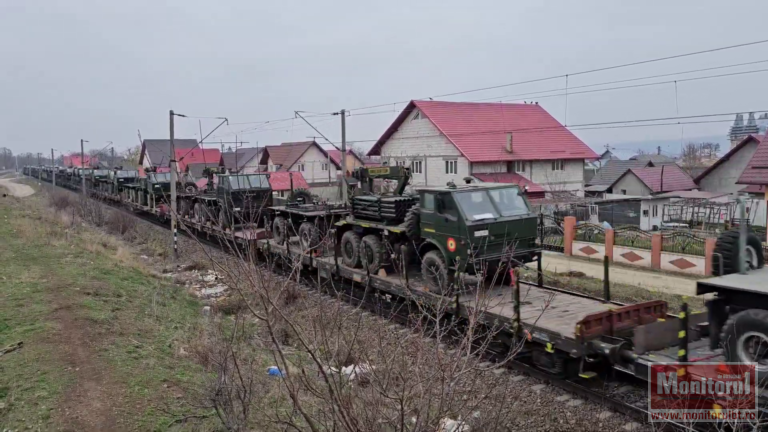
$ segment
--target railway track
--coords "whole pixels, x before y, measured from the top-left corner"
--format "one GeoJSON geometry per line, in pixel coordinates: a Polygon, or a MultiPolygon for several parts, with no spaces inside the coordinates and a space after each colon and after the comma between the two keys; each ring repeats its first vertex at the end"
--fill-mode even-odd
{"type": "MultiPolygon", "coordinates": [[[[646,400],[646,382],[639,386],[631,375],[625,380],[612,381],[605,377],[582,380],[564,379],[534,367],[522,360],[515,359],[504,363],[504,367],[549,384],[582,399],[604,407],[613,412],[618,413],[639,424],[648,423],[649,414],[647,410],[628,402],[627,399],[646,400]],[[617,388],[620,384],[625,391],[611,393],[610,388],[617,388]]],[[[411,314],[401,311],[414,306],[411,299],[401,299],[406,307],[382,308],[380,296],[372,295],[371,290],[376,289],[349,281],[338,280],[340,287],[336,288],[336,281],[331,282],[332,290],[320,288],[310,272],[305,269],[301,271],[300,286],[302,290],[315,292],[345,302],[354,307],[362,309],[388,322],[394,322],[406,328],[412,329],[411,314]],[[349,286],[345,288],[345,281],[349,286]]],[[[99,203],[170,231],[168,220],[160,220],[154,215],[144,214],[128,209],[119,203],[96,199],[99,203]]],[[[186,229],[179,229],[183,235],[210,247],[218,249],[226,253],[232,253],[218,241],[214,241],[202,235],[196,236],[186,229]]],[[[504,357],[504,353],[487,350],[478,354],[484,361],[495,363],[504,357]]],[[[655,430],[690,430],[690,427],[667,422],[662,429],[656,426],[655,430]]],[[[553,291],[590,298],[588,295],[552,287],[553,291]]],[[[448,345],[451,341],[437,341],[448,345]]],[[[271,267],[281,269],[282,265],[271,267]]],[[[525,282],[520,282],[526,285],[535,285],[525,282]]]]}

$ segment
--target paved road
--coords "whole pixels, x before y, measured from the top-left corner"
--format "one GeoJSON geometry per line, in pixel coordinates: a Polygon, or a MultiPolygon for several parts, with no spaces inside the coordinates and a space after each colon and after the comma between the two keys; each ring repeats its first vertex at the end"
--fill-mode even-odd
{"type": "MultiPolygon", "coordinates": [[[[610,275],[611,282],[619,283],[641,287],[649,290],[674,294],[692,296],[696,296],[696,281],[690,278],[680,277],[658,272],[629,269],[625,267],[611,266],[610,275]]],[[[589,261],[583,259],[567,257],[560,254],[544,253],[543,265],[545,270],[557,272],[577,271],[582,272],[590,277],[602,280],[604,271],[602,263],[589,261]]]]}
{"type": "Polygon", "coordinates": [[[9,190],[10,194],[17,197],[26,197],[31,195],[34,193],[34,189],[29,186],[23,184],[15,183],[16,178],[2,178],[0,181],[0,186],[2,186],[9,190]]]}

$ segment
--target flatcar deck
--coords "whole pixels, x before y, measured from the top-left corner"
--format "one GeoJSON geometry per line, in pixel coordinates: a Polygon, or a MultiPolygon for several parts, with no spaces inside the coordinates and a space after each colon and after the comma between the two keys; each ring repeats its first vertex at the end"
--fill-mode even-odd
{"type": "MultiPolygon", "coordinates": [[[[559,334],[563,337],[575,340],[576,336],[575,332],[576,324],[590,314],[611,310],[616,307],[611,304],[592,299],[584,298],[529,285],[522,285],[520,295],[520,307],[521,323],[525,326],[535,327],[559,334]]],[[[485,292],[470,293],[460,296],[460,302],[467,308],[479,307],[488,313],[511,320],[515,318],[513,290],[509,287],[502,287],[485,292]]]]}

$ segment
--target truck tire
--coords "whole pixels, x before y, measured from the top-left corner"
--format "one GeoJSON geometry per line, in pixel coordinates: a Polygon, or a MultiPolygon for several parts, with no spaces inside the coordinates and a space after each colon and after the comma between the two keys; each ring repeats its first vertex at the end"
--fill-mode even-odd
{"type": "Polygon", "coordinates": [[[341,240],[341,244],[342,260],[344,265],[351,268],[356,268],[360,267],[360,260],[361,240],[360,236],[351,230],[344,233],[341,240]]]}
{"type": "Polygon", "coordinates": [[[758,374],[764,375],[768,370],[768,310],[756,309],[750,309],[730,316],[722,328],[720,338],[727,362],[753,362],[757,363],[758,374]]]}
{"type": "Polygon", "coordinates": [[[304,189],[295,189],[291,194],[288,199],[288,201],[293,203],[297,202],[301,198],[304,204],[311,204],[313,201],[312,194],[308,190],[304,189]]]}
{"type": "Polygon", "coordinates": [[[313,250],[318,247],[321,242],[321,237],[320,230],[311,222],[306,221],[301,224],[299,228],[299,237],[300,243],[302,250],[307,251],[313,250]]]}
{"type": "Polygon", "coordinates": [[[180,215],[182,218],[186,218],[189,214],[190,210],[190,204],[189,200],[183,198],[180,202],[180,215]]]}
{"type": "Polygon", "coordinates": [[[280,216],[276,216],[273,222],[273,237],[275,241],[278,245],[283,245],[287,238],[287,223],[285,218],[280,216]]]}
{"type": "MultiPolygon", "coordinates": [[[[725,275],[739,272],[739,261],[740,257],[739,244],[739,236],[740,234],[738,230],[731,230],[722,234],[717,240],[712,261],[712,271],[714,276],[720,276],[720,255],[722,258],[722,274],[725,275]]],[[[761,241],[755,234],[750,232],[747,236],[747,251],[748,269],[758,269],[763,267],[765,263],[761,241]]]]}
{"type": "Polygon", "coordinates": [[[386,253],[384,246],[377,235],[371,234],[363,237],[361,243],[361,258],[363,269],[367,268],[369,274],[376,274],[381,267],[385,259],[386,253]]]}
{"type": "Polygon", "coordinates": [[[453,288],[453,279],[451,276],[442,254],[439,250],[433,250],[426,253],[423,258],[421,268],[422,272],[422,276],[430,291],[433,291],[439,294],[448,296],[452,294],[453,288]]]}
{"type": "Polygon", "coordinates": [[[418,206],[414,206],[408,211],[404,220],[404,226],[406,234],[409,240],[413,241],[417,241],[421,238],[420,231],[420,212],[418,206]]]}

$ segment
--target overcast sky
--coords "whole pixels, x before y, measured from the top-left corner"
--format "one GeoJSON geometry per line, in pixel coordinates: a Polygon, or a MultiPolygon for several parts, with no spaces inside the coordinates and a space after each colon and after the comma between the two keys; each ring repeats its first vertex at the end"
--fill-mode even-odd
{"type": "MultiPolygon", "coordinates": [[[[217,131],[217,139],[234,139],[235,132],[251,146],[276,144],[317,135],[299,120],[262,124],[234,124],[292,117],[294,110],[325,112],[407,100],[742,43],[767,39],[768,4],[763,0],[728,2],[720,0],[674,1],[534,1],[473,2],[449,0],[433,1],[201,1],[197,0],[67,1],[5,0],[0,1],[0,144],[18,152],[77,151],[81,137],[90,141],[87,148],[99,148],[112,140],[119,151],[138,143],[137,129],[144,138],[168,138],[168,109],[194,116],[227,116],[233,124],[217,131]]],[[[675,116],[768,110],[765,72],[679,83],[676,109],[674,84],[574,95],[568,97],[567,120],[568,125],[675,116]]],[[[768,43],[646,65],[570,77],[568,87],[768,59],[768,43]]],[[[574,131],[595,150],[608,143],[681,138],[680,125],[574,131]]],[[[353,112],[348,119],[348,140],[377,139],[404,104],[353,112]]],[[[564,88],[563,78],[540,83],[459,95],[447,100],[509,100],[521,93],[564,88]]],[[[685,126],[682,139],[727,134],[728,122],[685,126]]],[[[525,98],[538,101],[561,122],[565,122],[565,96],[525,98]]],[[[332,141],[340,137],[339,117],[310,118],[332,141]]],[[[768,68],[767,63],[646,81],[662,81],[768,68]]],[[[178,119],[176,137],[199,138],[197,119],[178,119]]],[[[204,133],[217,123],[208,118],[202,122],[204,133]]]]}

